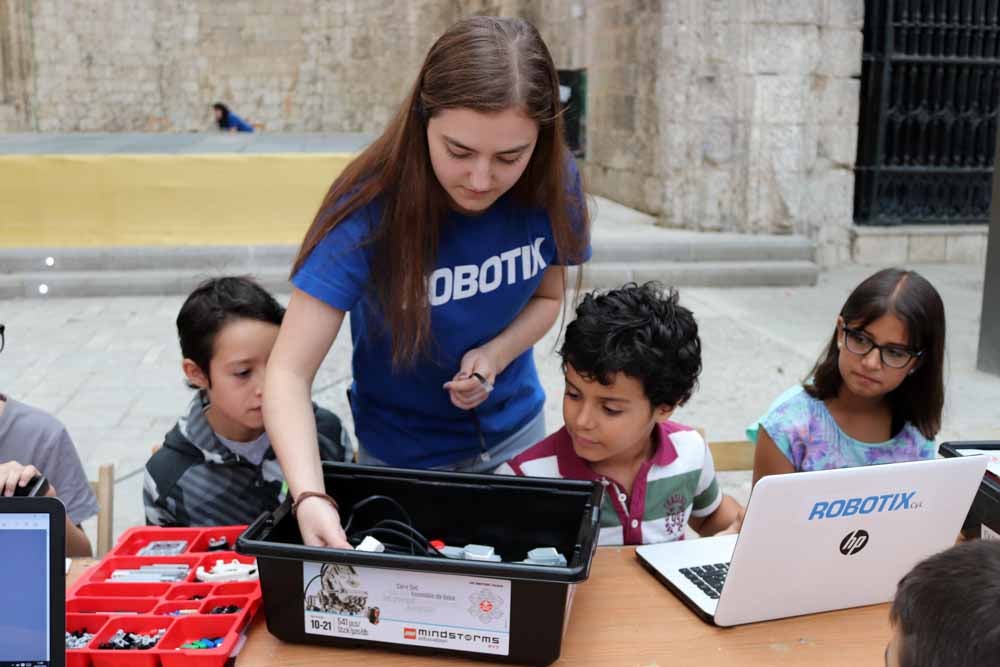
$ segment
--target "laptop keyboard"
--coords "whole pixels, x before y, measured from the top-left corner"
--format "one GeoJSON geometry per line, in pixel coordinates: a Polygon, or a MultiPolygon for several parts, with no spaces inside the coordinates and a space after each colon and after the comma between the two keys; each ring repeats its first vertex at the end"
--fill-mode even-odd
{"type": "Polygon", "coordinates": [[[729,568],[729,563],[719,563],[680,569],[681,573],[701,590],[709,597],[713,599],[719,599],[729,568]]]}

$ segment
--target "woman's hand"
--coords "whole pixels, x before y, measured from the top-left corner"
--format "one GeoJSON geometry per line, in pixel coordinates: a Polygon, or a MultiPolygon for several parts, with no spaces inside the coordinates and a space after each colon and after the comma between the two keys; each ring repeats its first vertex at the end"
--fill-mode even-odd
{"type": "Polygon", "coordinates": [[[485,401],[491,391],[497,375],[497,365],[485,347],[471,349],[463,355],[460,366],[460,370],[451,381],[444,384],[443,388],[449,392],[451,402],[457,407],[464,410],[471,410],[485,401]]]}
{"type": "Polygon", "coordinates": [[[352,548],[341,525],[339,513],[331,504],[321,498],[310,497],[303,499],[296,509],[295,515],[297,519],[304,544],[308,546],[315,546],[350,549],[352,548]]]}

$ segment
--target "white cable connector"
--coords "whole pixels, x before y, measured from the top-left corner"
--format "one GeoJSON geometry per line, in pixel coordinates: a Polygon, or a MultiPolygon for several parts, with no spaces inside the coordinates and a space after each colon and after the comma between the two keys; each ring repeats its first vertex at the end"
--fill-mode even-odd
{"type": "Polygon", "coordinates": [[[385,551],[385,545],[375,538],[369,535],[368,534],[356,548],[357,551],[381,553],[385,551]]]}

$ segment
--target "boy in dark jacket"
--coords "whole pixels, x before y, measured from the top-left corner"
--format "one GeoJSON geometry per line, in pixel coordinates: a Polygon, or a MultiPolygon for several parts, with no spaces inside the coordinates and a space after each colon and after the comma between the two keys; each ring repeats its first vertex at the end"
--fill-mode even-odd
{"type": "MultiPolygon", "coordinates": [[[[183,360],[182,367],[189,384],[198,390],[186,413],[166,436],[163,446],[147,462],[143,493],[147,524],[165,526],[201,526],[246,524],[278,506],[285,498],[284,478],[264,427],[261,407],[266,365],[285,310],[268,292],[248,278],[226,277],[206,281],[189,296],[176,319],[183,360]]],[[[351,450],[350,441],[337,416],[313,404],[322,460],[344,461],[351,450]]]]}

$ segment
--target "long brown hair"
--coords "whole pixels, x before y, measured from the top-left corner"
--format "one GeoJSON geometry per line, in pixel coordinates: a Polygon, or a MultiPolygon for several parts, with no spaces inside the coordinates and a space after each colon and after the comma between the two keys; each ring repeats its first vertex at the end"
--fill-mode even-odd
{"type": "Polygon", "coordinates": [[[521,19],[477,16],[454,23],[432,46],[409,95],[381,136],[348,165],[331,186],[304,239],[292,271],[293,276],[324,237],[343,220],[381,196],[383,202],[382,217],[372,237],[374,260],[371,273],[374,292],[391,336],[394,365],[413,363],[430,339],[430,311],[427,279],[434,267],[440,231],[448,213],[449,201],[431,166],[426,130],[427,121],[442,109],[465,108],[486,114],[517,108],[539,124],[538,140],[526,169],[508,193],[516,203],[547,210],[560,264],[581,260],[588,242],[589,224],[585,202],[574,196],[569,177],[569,155],[565,143],[557,74],[551,55],[535,27],[521,19]]]}
{"type": "MultiPolygon", "coordinates": [[[[901,385],[885,396],[893,413],[894,432],[906,422],[910,422],[928,439],[933,439],[940,429],[944,397],[943,372],[946,325],[943,301],[934,286],[917,272],[895,268],[886,268],[870,276],[855,288],[839,312],[847,326],[861,328],[887,314],[895,314],[906,325],[909,348],[922,352],[912,375],[907,375],[901,385]]],[[[838,331],[835,330],[827,348],[810,373],[812,379],[803,384],[806,392],[816,399],[822,400],[837,397],[843,381],[839,368],[838,331]]]]}

